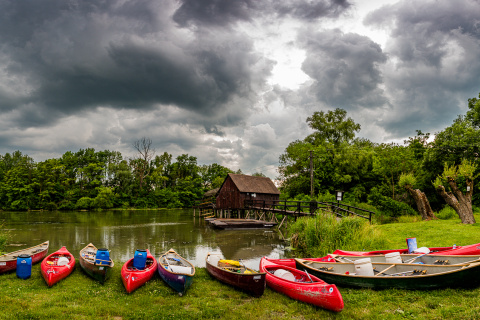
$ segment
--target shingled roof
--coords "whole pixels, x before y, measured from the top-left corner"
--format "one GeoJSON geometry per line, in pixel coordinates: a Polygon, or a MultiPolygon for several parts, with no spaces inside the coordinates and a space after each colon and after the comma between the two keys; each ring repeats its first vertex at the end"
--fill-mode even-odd
{"type": "Polygon", "coordinates": [[[266,177],[250,176],[241,174],[228,174],[232,180],[239,190],[241,192],[259,193],[268,194],[280,194],[280,192],[274,184],[270,178],[266,177]]]}

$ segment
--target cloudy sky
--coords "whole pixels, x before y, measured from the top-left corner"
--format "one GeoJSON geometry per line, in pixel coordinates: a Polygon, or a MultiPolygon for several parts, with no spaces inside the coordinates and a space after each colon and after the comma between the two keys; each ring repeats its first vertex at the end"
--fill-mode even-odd
{"type": "Polygon", "coordinates": [[[134,156],[133,142],[143,137],[151,138],[157,154],[168,152],[176,156],[186,153],[197,158],[199,164],[217,163],[248,174],[260,171],[273,178],[277,176],[278,159],[290,142],[306,137],[310,132],[305,119],[314,112],[342,108],[363,127],[358,135],[376,142],[401,142],[419,129],[433,134],[449,126],[457,116],[467,111],[467,99],[478,96],[480,89],[480,0],[141,0],[0,0],[0,154],[19,150],[40,161],[84,148],[119,151],[126,157],[134,156]]]}

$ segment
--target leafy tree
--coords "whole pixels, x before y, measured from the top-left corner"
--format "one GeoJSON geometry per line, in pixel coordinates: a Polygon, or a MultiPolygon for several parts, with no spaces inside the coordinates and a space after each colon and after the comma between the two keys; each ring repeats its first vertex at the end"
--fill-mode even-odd
{"type": "Polygon", "coordinates": [[[473,215],[472,201],[473,187],[473,182],[476,177],[475,172],[478,167],[468,160],[463,160],[459,166],[445,164],[444,172],[436,178],[434,185],[436,186],[438,192],[444,199],[456,212],[464,224],[471,224],[475,223],[475,219],[473,215]]]}
{"type": "Polygon", "coordinates": [[[352,118],[346,118],[347,111],[338,108],[333,111],[323,112],[324,111],[316,112],[311,116],[307,118],[307,122],[310,128],[314,129],[316,131],[304,139],[314,145],[317,145],[326,143],[331,144],[335,147],[339,146],[344,142],[350,142],[355,136],[355,132],[357,132],[361,129],[360,125],[354,122],[352,118]]]}

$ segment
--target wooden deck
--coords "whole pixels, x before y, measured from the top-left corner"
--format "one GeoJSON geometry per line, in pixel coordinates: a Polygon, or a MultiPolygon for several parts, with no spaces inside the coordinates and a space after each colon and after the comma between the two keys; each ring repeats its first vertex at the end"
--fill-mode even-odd
{"type": "Polygon", "coordinates": [[[222,229],[257,229],[272,228],[278,224],[275,222],[271,222],[259,220],[251,219],[209,219],[210,224],[217,228],[222,229]]]}

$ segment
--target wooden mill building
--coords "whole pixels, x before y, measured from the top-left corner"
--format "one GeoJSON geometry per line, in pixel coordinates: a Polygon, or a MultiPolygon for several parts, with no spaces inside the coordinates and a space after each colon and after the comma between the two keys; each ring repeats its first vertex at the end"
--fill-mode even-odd
{"type": "Polygon", "coordinates": [[[245,200],[267,200],[265,201],[279,200],[280,192],[269,177],[250,176],[241,174],[228,174],[222,185],[217,193],[216,200],[216,210],[229,210],[236,211],[244,209],[245,200]]]}

